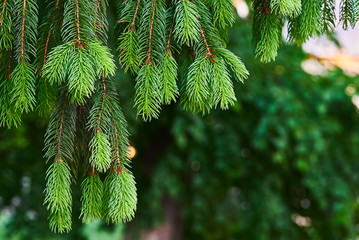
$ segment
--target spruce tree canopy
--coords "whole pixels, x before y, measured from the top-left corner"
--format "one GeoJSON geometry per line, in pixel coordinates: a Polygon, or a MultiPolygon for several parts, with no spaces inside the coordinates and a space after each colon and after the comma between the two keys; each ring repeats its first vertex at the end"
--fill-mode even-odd
{"type": "MultiPolygon", "coordinates": [[[[117,7],[115,1],[99,0],[2,0],[0,7],[0,57],[1,63],[0,93],[0,125],[10,128],[21,124],[21,115],[35,110],[43,117],[49,116],[49,123],[45,138],[45,156],[49,162],[44,202],[49,212],[50,228],[57,233],[71,230],[71,212],[72,206],[71,183],[77,180],[78,172],[86,168],[87,176],[82,182],[81,217],[85,223],[104,218],[108,222],[126,222],[134,217],[137,199],[135,182],[129,166],[127,125],[118,101],[117,92],[113,79],[116,72],[116,58],[123,70],[136,76],[134,106],[139,117],[146,121],[159,117],[161,106],[179,100],[184,109],[204,114],[218,106],[222,109],[227,109],[235,103],[236,99],[231,78],[243,82],[249,74],[240,58],[226,48],[227,38],[226,30],[235,20],[235,11],[232,0],[175,0],[171,1],[157,0],[123,0],[118,5],[117,34],[118,41],[115,58],[107,43],[107,29],[115,24],[106,17],[107,7],[117,7]],[[47,12],[43,17],[39,12],[47,12]]],[[[253,0],[253,42],[255,55],[264,63],[274,60],[282,41],[282,31],[284,24],[288,22],[289,41],[301,45],[312,36],[332,33],[338,18],[342,28],[354,27],[359,19],[359,0],[342,0],[340,4],[340,16],[335,15],[335,0],[253,0]]]]}

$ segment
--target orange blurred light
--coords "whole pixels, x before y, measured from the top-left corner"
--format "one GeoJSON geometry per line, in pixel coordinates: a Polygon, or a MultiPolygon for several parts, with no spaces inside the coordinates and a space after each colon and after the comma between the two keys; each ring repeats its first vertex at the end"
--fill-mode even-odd
{"type": "Polygon", "coordinates": [[[131,158],[135,157],[136,153],[136,149],[132,146],[128,146],[128,154],[127,154],[130,159],[133,159],[131,158]]]}

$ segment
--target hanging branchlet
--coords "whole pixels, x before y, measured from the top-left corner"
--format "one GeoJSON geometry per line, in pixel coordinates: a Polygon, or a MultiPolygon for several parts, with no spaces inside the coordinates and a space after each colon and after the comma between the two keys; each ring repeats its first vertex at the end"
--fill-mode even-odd
{"type": "Polygon", "coordinates": [[[161,103],[164,104],[170,104],[173,100],[175,103],[176,99],[176,98],[179,94],[177,84],[176,82],[177,78],[177,67],[178,69],[177,63],[175,59],[171,53],[170,50],[166,50],[166,53],[162,64],[163,74],[163,78],[161,86],[161,93],[162,99],[161,103]]]}
{"type": "Polygon", "coordinates": [[[336,15],[335,14],[335,0],[324,0],[323,3],[323,32],[326,32],[324,33],[329,34],[333,32],[335,28],[336,15]]]}
{"type": "Polygon", "coordinates": [[[119,44],[118,48],[119,54],[119,61],[125,72],[129,70],[132,74],[136,74],[139,69],[139,59],[138,52],[139,46],[138,37],[139,39],[137,26],[139,21],[138,22],[139,17],[138,16],[142,9],[141,0],[134,1],[129,1],[124,4],[122,9],[120,13],[120,24],[125,26],[123,32],[118,39],[119,44]]]}
{"type": "Polygon", "coordinates": [[[316,35],[318,35],[322,33],[323,25],[323,15],[321,14],[322,8],[322,1],[321,1],[302,0],[302,14],[298,17],[299,19],[299,28],[298,32],[302,39],[307,39],[316,35]]]}
{"type": "Polygon", "coordinates": [[[41,72],[42,68],[46,63],[48,54],[52,48],[60,44],[61,44],[61,27],[63,18],[64,8],[64,0],[48,0],[48,8],[47,6],[48,13],[42,20],[42,24],[40,24],[39,29],[38,43],[37,55],[35,60],[36,64],[36,70],[41,77],[41,72]]]}
{"type": "Polygon", "coordinates": [[[64,0],[47,0],[47,8],[48,14],[44,16],[39,26],[39,30],[37,48],[37,53],[35,61],[36,71],[38,77],[37,86],[37,106],[36,108],[39,114],[43,116],[48,116],[56,102],[56,87],[50,84],[47,80],[42,77],[42,68],[46,63],[48,54],[52,48],[57,46],[62,43],[61,38],[61,27],[63,18],[64,8],[64,0]]]}
{"type": "MultiPolygon", "coordinates": [[[[211,1],[212,5],[214,22],[221,28],[225,28],[228,26],[232,26],[235,20],[234,13],[235,10],[233,5],[233,1],[231,0],[215,0],[211,1]]],[[[294,0],[297,1],[299,0],[294,0]]]]}
{"type": "Polygon", "coordinates": [[[85,178],[81,184],[82,192],[81,202],[82,204],[80,218],[81,216],[84,222],[89,223],[102,218],[102,210],[103,188],[103,184],[99,176],[91,169],[88,177],[85,178]]]}
{"type": "Polygon", "coordinates": [[[93,31],[96,35],[98,40],[99,41],[105,44],[107,43],[108,35],[107,37],[108,28],[108,24],[106,12],[107,10],[107,0],[95,0],[95,6],[96,10],[94,13],[94,18],[93,16],[94,21],[93,26],[93,31]]]}
{"type": "Polygon", "coordinates": [[[167,25],[170,26],[166,35],[167,36],[166,43],[166,50],[163,61],[161,64],[161,69],[163,69],[163,76],[160,92],[162,99],[161,104],[169,104],[173,101],[176,102],[176,98],[178,97],[179,93],[177,85],[177,74],[178,66],[173,54],[176,49],[172,44],[175,24],[176,22],[176,13],[171,10],[167,17],[167,25]]]}
{"type": "Polygon", "coordinates": [[[161,77],[162,73],[159,67],[164,56],[165,52],[165,43],[166,17],[165,0],[152,0],[150,1],[146,1],[142,11],[142,22],[140,27],[139,38],[140,45],[139,52],[140,59],[139,63],[140,67],[136,80],[135,103],[135,107],[137,110],[137,115],[141,115],[144,120],[150,120],[153,118],[158,118],[161,106],[161,101],[162,101],[160,93],[161,87],[161,77]]]}
{"type": "Polygon", "coordinates": [[[46,175],[47,181],[45,192],[46,195],[44,204],[47,204],[47,209],[49,212],[49,224],[52,231],[61,233],[70,231],[72,222],[71,218],[72,206],[72,198],[70,185],[71,181],[70,169],[67,163],[60,158],[51,164],[48,170],[46,175]]]}
{"type": "Polygon", "coordinates": [[[4,55],[0,57],[0,72],[1,70],[0,79],[0,97],[1,95],[0,102],[0,126],[6,126],[9,128],[13,127],[17,127],[21,122],[21,114],[16,110],[11,102],[11,94],[13,85],[10,78],[11,77],[11,73],[13,69],[12,67],[15,63],[12,57],[12,51],[8,50],[4,55]]]}
{"type": "Polygon", "coordinates": [[[136,207],[137,203],[137,199],[136,188],[134,178],[131,172],[126,169],[119,168],[109,177],[111,181],[107,181],[108,186],[107,187],[110,193],[110,197],[108,200],[108,204],[107,209],[108,214],[107,216],[108,220],[114,223],[125,222],[132,220],[135,214],[136,207]]]}
{"type": "MultiPolygon", "coordinates": [[[[90,163],[94,170],[109,172],[104,182],[103,193],[101,208],[97,205],[99,198],[95,200],[91,199],[85,201],[93,201],[96,202],[92,206],[96,205],[96,209],[101,210],[101,215],[96,210],[96,218],[104,217],[109,222],[124,222],[129,220],[133,217],[137,202],[136,189],[132,174],[128,169],[129,160],[128,155],[128,139],[127,124],[125,120],[120,107],[117,102],[116,95],[113,91],[113,87],[111,81],[101,78],[100,83],[103,89],[98,94],[91,110],[88,125],[89,130],[93,133],[93,137],[90,143],[91,152],[90,163]],[[99,149],[103,149],[105,144],[107,149],[99,153],[99,149]],[[96,140],[100,133],[103,138],[96,140]],[[94,147],[95,141],[98,145],[94,147]]],[[[89,209],[86,205],[84,208],[89,209]]],[[[83,196],[84,200],[87,196],[83,196]]]]}
{"type": "Polygon", "coordinates": [[[268,62],[274,60],[277,54],[281,41],[282,26],[283,26],[281,19],[275,14],[271,10],[271,0],[255,0],[253,3],[254,10],[256,13],[253,20],[253,44],[255,47],[255,53],[257,57],[259,57],[262,62],[268,62]]]}
{"type": "Polygon", "coordinates": [[[90,1],[89,3],[82,0],[68,0],[65,4],[63,24],[61,30],[63,39],[65,43],[56,47],[49,53],[47,62],[43,70],[43,77],[47,79],[51,84],[55,83],[60,84],[66,81],[68,88],[70,98],[70,102],[77,104],[83,104],[93,93],[95,80],[100,77],[100,72],[103,72],[105,78],[114,74],[116,68],[112,56],[107,47],[100,44],[96,39],[96,33],[92,31],[95,29],[91,23],[95,24],[94,15],[88,14],[90,12],[96,13],[97,9],[96,2],[90,1]]]}
{"type": "Polygon", "coordinates": [[[49,212],[50,229],[55,232],[67,232],[71,230],[71,224],[72,200],[70,184],[71,184],[71,177],[69,164],[73,159],[72,155],[74,147],[74,140],[76,129],[76,109],[73,104],[69,104],[66,96],[67,91],[61,91],[54,109],[50,116],[50,120],[45,137],[45,156],[48,160],[53,159],[54,162],[49,167],[46,178],[47,178],[47,182],[45,192],[45,203],[49,212]]]}
{"type": "Polygon", "coordinates": [[[13,7],[15,15],[14,22],[15,58],[17,62],[17,65],[11,74],[12,89],[11,92],[11,103],[14,107],[14,110],[20,114],[26,112],[33,110],[35,103],[35,69],[33,65],[30,61],[32,56],[35,56],[36,52],[35,47],[37,36],[38,11],[36,1],[32,0],[16,0],[13,7]]]}
{"type": "Polygon", "coordinates": [[[205,12],[209,12],[205,5],[198,5],[198,9],[202,9],[200,12],[201,16],[199,26],[200,40],[194,45],[194,54],[195,60],[189,67],[187,76],[182,85],[181,94],[181,101],[185,109],[204,114],[208,112],[213,108],[218,106],[222,109],[228,109],[236,100],[232,82],[230,76],[230,69],[234,72],[237,79],[241,81],[248,77],[248,72],[238,57],[226,49],[217,29],[211,20],[211,16],[205,12]],[[211,36],[217,36],[215,39],[211,36]]]}
{"type": "Polygon", "coordinates": [[[192,1],[188,0],[176,0],[175,19],[175,24],[173,33],[176,39],[181,45],[185,44],[188,46],[193,46],[195,42],[199,41],[200,35],[200,30],[199,32],[200,24],[198,19],[199,13],[198,15],[197,7],[192,1]]]}
{"type": "Polygon", "coordinates": [[[301,0],[271,0],[270,3],[270,8],[272,12],[279,15],[291,17],[295,17],[299,15],[301,12],[301,7],[302,5],[301,0]]]}
{"type": "Polygon", "coordinates": [[[12,0],[4,0],[0,6],[1,6],[0,19],[0,49],[6,51],[8,51],[12,49],[14,37],[13,34],[13,19],[11,11],[13,9],[14,1],[12,0]]]}
{"type": "Polygon", "coordinates": [[[101,82],[102,88],[101,90],[95,99],[94,104],[90,112],[88,127],[89,125],[89,130],[93,132],[93,136],[90,143],[91,154],[90,158],[90,162],[91,166],[98,171],[102,172],[106,172],[110,168],[111,160],[111,149],[108,134],[109,128],[111,128],[111,110],[109,104],[107,100],[107,92],[105,80],[103,76],[101,76],[101,82]]]}

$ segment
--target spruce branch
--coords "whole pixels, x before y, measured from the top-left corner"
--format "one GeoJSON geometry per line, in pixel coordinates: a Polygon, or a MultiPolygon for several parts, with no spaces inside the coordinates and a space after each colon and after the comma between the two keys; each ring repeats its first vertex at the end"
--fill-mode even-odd
{"type": "Polygon", "coordinates": [[[334,31],[336,18],[335,11],[335,0],[323,0],[323,31],[328,34],[329,34],[334,31]]]}
{"type": "Polygon", "coordinates": [[[124,19],[128,18],[129,23],[125,28],[124,32],[120,36],[118,39],[119,44],[118,48],[119,54],[119,59],[120,63],[126,73],[129,69],[132,74],[138,73],[139,67],[139,59],[137,51],[139,50],[138,35],[135,25],[136,24],[136,20],[140,6],[141,1],[138,0],[135,6],[133,1],[132,1],[126,5],[123,9],[121,16],[124,19]]]}
{"type": "Polygon", "coordinates": [[[9,51],[12,49],[14,37],[13,34],[14,34],[13,29],[13,20],[11,14],[11,12],[13,8],[13,4],[14,4],[12,0],[4,0],[2,4],[2,8],[0,18],[0,49],[1,49],[5,51],[9,51]]]}
{"type": "Polygon", "coordinates": [[[47,181],[45,192],[45,199],[43,203],[47,205],[47,209],[49,212],[49,220],[50,228],[52,231],[61,233],[70,231],[72,222],[71,218],[72,206],[72,197],[70,185],[71,181],[70,169],[67,163],[61,159],[57,159],[54,163],[51,164],[48,170],[46,175],[47,181]]]}
{"type": "Polygon", "coordinates": [[[25,62],[21,61],[15,68],[11,74],[10,78],[12,82],[11,99],[11,104],[13,104],[15,110],[20,113],[24,112],[30,112],[34,107],[36,99],[35,98],[35,69],[33,65],[25,62]]]}
{"type": "Polygon", "coordinates": [[[193,44],[199,40],[200,36],[199,32],[200,24],[198,18],[197,6],[189,0],[176,0],[176,6],[174,18],[175,19],[174,34],[176,40],[181,44],[185,44],[188,46],[193,46],[193,44]]]}
{"type": "Polygon", "coordinates": [[[204,114],[210,110],[212,106],[211,98],[210,80],[210,74],[211,62],[208,57],[203,56],[203,57],[196,58],[194,62],[190,66],[188,72],[188,76],[185,82],[182,87],[181,92],[181,102],[185,108],[194,112],[200,112],[204,114]]]}
{"type": "Polygon", "coordinates": [[[301,0],[271,0],[270,3],[270,8],[273,13],[278,14],[284,16],[292,17],[296,17],[301,13],[301,9],[302,5],[301,0]]]}
{"type": "Polygon", "coordinates": [[[162,67],[163,71],[163,78],[161,86],[161,90],[162,102],[164,104],[170,104],[171,102],[172,101],[176,102],[176,98],[179,94],[178,89],[176,82],[177,78],[177,63],[173,56],[170,54],[169,50],[167,50],[165,55],[162,67]]]}
{"type": "Polygon", "coordinates": [[[137,115],[140,115],[145,121],[150,120],[153,118],[158,118],[161,106],[160,107],[161,99],[160,93],[161,85],[161,80],[159,74],[159,70],[155,65],[147,64],[141,68],[138,74],[136,79],[135,94],[135,105],[134,105],[137,110],[137,115]]]}
{"type": "Polygon", "coordinates": [[[112,178],[109,187],[110,193],[110,197],[108,200],[108,220],[114,223],[125,222],[130,221],[134,217],[137,203],[137,198],[135,182],[132,174],[129,170],[118,169],[112,178]]]}
{"type": "Polygon", "coordinates": [[[254,17],[253,28],[253,44],[255,47],[255,51],[256,57],[259,57],[261,62],[269,62],[275,59],[278,50],[281,42],[282,23],[279,17],[272,12],[270,8],[270,2],[266,0],[263,2],[260,0],[255,0],[253,3],[254,10],[256,13],[254,17]]]}
{"type": "Polygon", "coordinates": [[[217,54],[219,54],[231,68],[234,74],[236,80],[241,82],[244,83],[244,80],[248,78],[249,74],[249,73],[245,66],[239,57],[237,56],[227,49],[223,48],[219,48],[218,50],[217,48],[217,54]]]}
{"type": "Polygon", "coordinates": [[[151,57],[152,43],[153,26],[156,10],[156,1],[158,0],[153,0],[152,14],[150,26],[149,32],[148,49],[147,59],[146,64],[151,65],[152,65],[151,57]]]}
{"type": "MultiPolygon", "coordinates": [[[[234,11],[235,11],[234,7],[233,2],[232,0],[213,0],[211,1],[214,15],[214,23],[218,25],[221,28],[225,28],[228,26],[232,26],[235,20],[234,16],[234,11]]],[[[295,0],[293,1],[297,1],[299,0],[295,0]]]]}
{"type": "Polygon", "coordinates": [[[104,121],[109,121],[108,117],[104,111],[106,111],[108,116],[109,110],[106,101],[107,97],[107,93],[105,81],[102,74],[101,79],[103,89],[101,90],[101,94],[98,95],[92,108],[90,112],[89,121],[88,125],[90,130],[94,131],[94,134],[90,142],[91,155],[89,160],[91,165],[97,170],[101,172],[105,172],[110,168],[111,160],[111,148],[107,133],[108,131],[107,129],[110,124],[104,121]]]}
{"type": "Polygon", "coordinates": [[[66,161],[71,161],[73,158],[74,142],[76,130],[76,107],[68,102],[67,97],[67,90],[60,90],[56,103],[52,112],[51,113],[49,122],[47,130],[45,136],[45,156],[48,160],[54,158],[57,160],[60,159],[66,161]]]}
{"type": "Polygon", "coordinates": [[[86,177],[83,181],[81,185],[82,193],[81,202],[82,204],[81,209],[81,213],[80,217],[84,220],[82,221],[88,223],[93,222],[102,218],[102,210],[103,188],[103,184],[101,180],[98,175],[91,170],[90,172],[90,176],[86,177]]]}

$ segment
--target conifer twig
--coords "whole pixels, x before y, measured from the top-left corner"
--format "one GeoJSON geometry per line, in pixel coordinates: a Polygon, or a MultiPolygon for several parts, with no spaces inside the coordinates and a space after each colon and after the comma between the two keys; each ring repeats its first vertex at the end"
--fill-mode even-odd
{"type": "Polygon", "coordinates": [[[106,97],[106,86],[105,81],[103,75],[103,73],[101,73],[101,77],[103,88],[103,96],[102,103],[99,115],[99,117],[97,125],[97,129],[96,131],[97,133],[100,132],[100,126],[102,115],[104,105],[106,97]]]}
{"type": "Polygon", "coordinates": [[[5,7],[7,2],[7,0],[4,0],[4,2],[2,6],[2,10],[0,19],[0,23],[2,26],[3,20],[3,16],[5,11],[5,7]]]}
{"type": "Polygon", "coordinates": [[[59,134],[58,138],[57,151],[57,155],[56,162],[60,161],[61,162],[62,162],[61,155],[60,157],[61,152],[60,149],[62,133],[63,125],[63,120],[66,104],[66,98],[64,98],[63,108],[62,109],[60,123],[59,134]]]}
{"type": "Polygon", "coordinates": [[[76,23],[77,35],[77,39],[79,46],[81,46],[80,41],[81,41],[80,32],[80,23],[79,8],[79,4],[78,0],[75,0],[76,6],[76,23]]]}
{"type": "Polygon", "coordinates": [[[201,24],[199,24],[200,30],[202,36],[206,47],[207,52],[208,53],[204,56],[208,58],[208,56],[213,63],[215,61],[215,57],[212,54],[208,44],[203,30],[201,24]]]}
{"type": "MultiPolygon", "coordinates": [[[[51,32],[53,29],[50,27],[47,37],[45,45],[44,54],[43,67],[46,63],[46,61],[48,48],[51,32]]],[[[55,9],[58,9],[59,1],[60,0],[57,0],[55,5],[55,9]]],[[[54,20],[55,16],[53,16],[52,18],[52,22],[54,20]]],[[[61,29],[61,24],[60,27],[61,29]]]]}
{"type": "Polygon", "coordinates": [[[119,166],[119,168],[121,164],[120,159],[119,151],[118,146],[118,138],[117,127],[116,123],[115,123],[112,118],[112,122],[114,126],[115,134],[115,143],[116,155],[116,159],[119,166]]]}
{"type": "Polygon", "coordinates": [[[170,42],[172,35],[174,24],[175,24],[176,14],[175,14],[173,18],[173,19],[170,29],[167,43],[166,48],[167,53],[170,54],[170,42]]]}
{"type": "Polygon", "coordinates": [[[21,51],[20,61],[22,62],[24,59],[24,43],[25,45],[24,41],[25,25],[25,16],[26,6],[27,0],[23,0],[23,9],[22,20],[21,37],[21,46],[20,53],[21,51]]]}
{"type": "Polygon", "coordinates": [[[149,43],[148,50],[147,63],[148,65],[152,65],[151,56],[151,50],[152,38],[153,26],[155,14],[156,8],[156,0],[153,0],[153,9],[152,9],[153,11],[151,21],[150,28],[149,43]]]}
{"type": "Polygon", "coordinates": [[[8,53],[8,67],[7,72],[7,76],[10,80],[11,72],[11,50],[9,50],[8,53]]]}
{"type": "Polygon", "coordinates": [[[43,66],[45,66],[46,62],[47,53],[48,49],[49,41],[51,33],[51,28],[48,33],[45,45],[44,54],[43,66]]]}
{"type": "Polygon", "coordinates": [[[135,22],[137,15],[139,7],[140,1],[142,0],[138,0],[135,11],[133,19],[131,25],[129,29],[130,30],[134,31],[135,22]]]}

